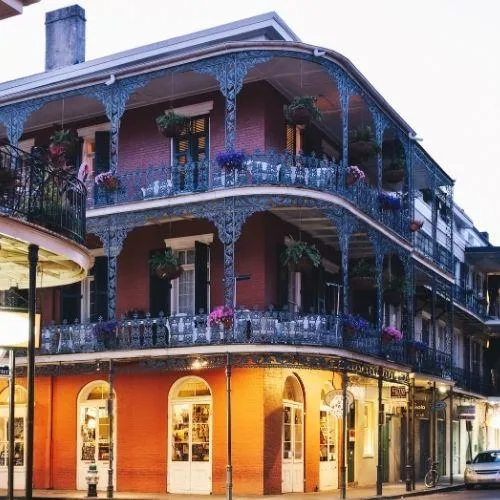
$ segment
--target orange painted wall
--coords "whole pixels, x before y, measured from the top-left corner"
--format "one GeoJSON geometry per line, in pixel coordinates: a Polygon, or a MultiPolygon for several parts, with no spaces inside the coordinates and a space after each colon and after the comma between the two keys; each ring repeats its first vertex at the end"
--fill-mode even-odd
{"type": "MultiPolygon", "coordinates": [[[[319,409],[321,389],[324,383],[331,380],[331,373],[317,370],[262,369],[232,368],[233,492],[238,495],[281,493],[282,393],[286,377],[294,372],[305,389],[305,492],[314,491],[319,484],[319,409]]],[[[167,492],[168,396],[173,384],[190,372],[137,372],[123,373],[118,372],[115,377],[117,446],[116,453],[117,491],[167,492]]],[[[77,401],[79,392],[91,381],[106,380],[107,375],[105,371],[96,374],[36,378],[35,447],[35,488],[76,489],[77,401]]],[[[212,494],[223,494],[225,490],[226,470],[226,396],[224,369],[209,369],[191,373],[204,379],[212,390],[212,494]]]]}

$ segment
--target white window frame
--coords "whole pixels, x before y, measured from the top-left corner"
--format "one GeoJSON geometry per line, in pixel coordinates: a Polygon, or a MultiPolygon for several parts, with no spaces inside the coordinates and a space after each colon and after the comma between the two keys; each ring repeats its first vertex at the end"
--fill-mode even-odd
{"type": "MultiPolygon", "coordinates": [[[[111,129],[111,122],[106,122],[100,124],[84,127],[77,129],[77,134],[79,138],[83,139],[82,158],[81,160],[84,164],[86,161],[89,166],[90,173],[93,173],[95,154],[90,160],[85,154],[86,144],[91,141],[95,142],[95,132],[110,131],[111,129]]],[[[78,169],[79,165],[76,166],[78,169]]]]}
{"type": "MultiPolygon", "coordinates": [[[[209,245],[213,244],[214,233],[208,233],[193,236],[173,238],[165,239],[164,241],[167,248],[171,248],[173,252],[192,250],[194,250],[196,241],[209,245]]],[[[171,307],[171,314],[175,315],[179,314],[179,278],[171,281],[171,295],[170,299],[171,307]]],[[[208,284],[207,305],[207,312],[210,311],[210,284],[208,284]]],[[[194,264],[189,264],[185,265],[182,265],[183,270],[187,270],[194,269],[194,264]]],[[[207,263],[209,280],[210,283],[210,255],[207,263]]],[[[198,311],[194,311],[195,315],[198,311]]]]}

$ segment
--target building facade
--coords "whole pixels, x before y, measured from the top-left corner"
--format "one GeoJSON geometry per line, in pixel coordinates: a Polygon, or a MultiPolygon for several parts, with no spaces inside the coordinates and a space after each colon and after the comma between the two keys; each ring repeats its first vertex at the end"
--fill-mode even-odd
{"type": "MultiPolygon", "coordinates": [[[[45,73],[0,85],[0,131],[7,143],[38,155],[53,142],[54,123],[79,137],[66,167],[72,166],[87,186],[87,244],[96,259],[92,272],[82,283],[43,290],[37,296],[44,326],[37,358],[35,432],[35,487],[85,490],[88,464],[97,463],[101,487],[125,491],[218,494],[227,488],[227,465],[231,466],[235,494],[266,494],[326,490],[396,481],[412,482],[426,473],[428,457],[438,460],[443,474],[460,473],[469,455],[499,442],[495,405],[495,341],[491,338],[496,316],[495,250],[453,201],[453,181],[416,141],[412,130],[343,55],[302,43],[277,15],[272,13],[89,62],[81,62],[81,53],[64,54],[64,63],[52,60],[45,73]],[[152,257],[169,249],[179,260],[179,273],[163,280],[152,267],[152,257]],[[285,259],[299,243],[319,252],[317,265],[285,265],[285,259]],[[291,111],[296,98],[314,96],[319,112],[308,125],[291,111]],[[182,126],[167,138],[158,133],[156,118],[173,112],[184,117],[182,126]],[[208,314],[222,304],[231,310],[222,322],[208,314]]],[[[71,6],[75,33],[83,33],[84,13],[71,6]]],[[[18,397],[19,427],[23,418],[23,376],[20,371],[18,397]]],[[[49,12],[47,40],[58,40],[51,31],[61,16],[49,12]]],[[[18,477],[23,474],[22,435],[20,431],[18,477]]],[[[80,51],[83,41],[68,43],[68,50],[80,51]]]]}

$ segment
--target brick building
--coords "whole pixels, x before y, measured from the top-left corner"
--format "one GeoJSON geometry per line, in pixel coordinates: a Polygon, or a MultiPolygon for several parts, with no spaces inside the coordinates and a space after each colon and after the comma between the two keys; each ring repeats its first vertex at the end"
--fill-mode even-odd
{"type": "MultiPolygon", "coordinates": [[[[82,62],[82,39],[67,43],[62,62],[58,58],[66,39],[52,36],[59,20],[78,27],[70,33],[84,33],[84,12],[77,5],[50,14],[47,72],[0,85],[0,135],[13,145],[39,156],[49,145],[55,128],[72,130],[78,141],[67,162],[88,185],[87,243],[96,260],[92,273],[80,284],[41,290],[38,296],[44,327],[37,362],[35,429],[35,487],[84,490],[88,463],[97,462],[101,488],[107,488],[109,468],[117,491],[221,494],[226,488],[228,395],[226,384],[231,380],[231,436],[234,492],[241,495],[336,489],[347,484],[372,485],[388,482],[423,476],[427,457],[439,459],[444,474],[462,469],[468,450],[497,442],[496,434],[480,435],[490,424],[482,420],[474,435],[462,418],[467,407],[492,409],[487,397],[492,390],[487,353],[488,336],[496,321],[485,317],[496,285],[487,279],[498,256],[486,237],[464,222],[466,216],[453,205],[453,182],[415,140],[414,132],[346,58],[336,52],[304,44],[276,14],[271,13],[88,62],[82,62]],[[172,279],[160,279],[150,263],[152,256],[169,248],[181,262],[182,274],[172,279]],[[318,266],[284,266],[284,256],[299,242],[320,251],[318,266]],[[314,96],[321,115],[306,124],[284,107],[304,96],[314,96]],[[183,124],[169,139],[159,133],[155,118],[171,112],[185,117],[183,124]],[[227,321],[210,325],[206,315],[222,304],[234,309],[227,321]],[[246,156],[231,169],[218,154],[243,150],[246,156]],[[460,231],[471,235],[468,244],[460,246],[460,231]]],[[[16,478],[23,475],[22,437],[16,478]]],[[[18,407],[21,428],[24,407],[18,407]]]]}

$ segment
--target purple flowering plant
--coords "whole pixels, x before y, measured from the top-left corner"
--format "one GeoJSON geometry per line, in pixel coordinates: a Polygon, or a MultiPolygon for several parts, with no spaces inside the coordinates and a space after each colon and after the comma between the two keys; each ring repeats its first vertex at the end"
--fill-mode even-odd
{"type": "Polygon", "coordinates": [[[234,312],[232,308],[228,306],[219,306],[212,310],[208,317],[208,324],[211,325],[224,323],[225,324],[231,320],[232,320],[234,312]]]}
{"type": "Polygon", "coordinates": [[[118,324],[114,319],[109,321],[100,321],[94,325],[94,333],[98,341],[102,341],[106,343],[106,342],[114,338],[118,324]]]}
{"type": "Polygon", "coordinates": [[[378,197],[379,203],[382,209],[392,210],[396,210],[401,209],[401,199],[397,196],[386,193],[381,192],[378,197]]]}
{"type": "Polygon", "coordinates": [[[216,155],[216,162],[220,167],[224,167],[230,169],[238,169],[242,168],[246,155],[244,151],[240,150],[231,149],[221,152],[216,155]]]}
{"type": "Polygon", "coordinates": [[[382,340],[386,342],[394,341],[396,342],[400,342],[403,338],[403,333],[393,326],[387,326],[383,328],[382,333],[382,340]]]}
{"type": "Polygon", "coordinates": [[[369,322],[359,315],[347,314],[343,318],[343,323],[345,328],[351,331],[357,332],[366,330],[369,326],[369,322]]]}
{"type": "Polygon", "coordinates": [[[357,166],[352,165],[354,166],[349,166],[347,171],[348,175],[352,176],[352,177],[355,183],[356,182],[365,179],[365,174],[363,170],[362,170],[357,166]]]}

